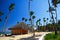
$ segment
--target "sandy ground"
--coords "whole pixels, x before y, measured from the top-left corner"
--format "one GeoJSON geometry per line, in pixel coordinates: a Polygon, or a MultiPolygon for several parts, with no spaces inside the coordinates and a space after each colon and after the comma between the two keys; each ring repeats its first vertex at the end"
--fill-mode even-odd
{"type": "MultiPolygon", "coordinates": [[[[33,33],[28,33],[30,34],[20,35],[16,35],[9,37],[0,37],[0,40],[27,40],[32,38],[33,33]]],[[[35,32],[35,36],[36,40],[39,40],[39,38],[42,38],[40,37],[46,33],[50,33],[48,32],[35,32]]]]}

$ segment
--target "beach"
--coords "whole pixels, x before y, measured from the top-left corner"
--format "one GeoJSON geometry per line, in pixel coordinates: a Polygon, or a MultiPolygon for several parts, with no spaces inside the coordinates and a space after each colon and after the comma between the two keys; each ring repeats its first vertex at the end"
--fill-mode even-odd
{"type": "MultiPolygon", "coordinates": [[[[0,37],[0,40],[30,40],[34,37],[32,37],[33,33],[29,33],[29,34],[20,35],[16,35],[7,37],[0,37]]],[[[49,32],[35,32],[35,38],[34,39],[38,40],[40,36],[42,36],[44,34],[49,32]]]]}

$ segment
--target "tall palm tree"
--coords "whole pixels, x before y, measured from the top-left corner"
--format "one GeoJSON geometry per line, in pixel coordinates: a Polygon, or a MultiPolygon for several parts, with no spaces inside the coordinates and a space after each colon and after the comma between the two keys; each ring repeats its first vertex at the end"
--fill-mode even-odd
{"type": "MultiPolygon", "coordinates": [[[[34,12],[30,11],[30,1],[31,1],[33,0],[29,0],[28,3],[28,9],[31,20],[30,22],[32,27],[33,27],[32,17],[33,13],[34,12]]],[[[35,36],[34,33],[33,36],[35,36]]]]}
{"type": "Polygon", "coordinates": [[[43,31],[45,31],[45,24],[46,20],[47,19],[43,18],[44,26],[43,27],[43,31]]]}
{"type": "Polygon", "coordinates": [[[52,3],[55,8],[56,18],[56,24],[57,22],[57,12],[56,8],[59,1],[60,0],[52,0],[52,3]]]}
{"type": "MultiPolygon", "coordinates": [[[[49,11],[51,14],[52,24],[54,25],[55,35],[57,34],[57,30],[55,24],[54,15],[53,17],[53,12],[52,11],[55,11],[55,9],[53,10],[53,9],[50,4],[49,0],[48,1],[49,7],[49,11]]],[[[56,6],[56,5],[55,4],[55,6],[56,6]]],[[[56,17],[57,17],[57,16],[56,15],[56,17]]]]}
{"type": "MultiPolygon", "coordinates": [[[[57,20],[58,22],[57,17],[57,9],[56,9],[58,4],[60,4],[60,0],[52,0],[52,3],[55,8],[56,18],[56,28],[57,26],[57,20]]],[[[56,35],[57,33],[57,27],[56,29],[56,35]]]]}
{"type": "MultiPolygon", "coordinates": [[[[52,0],[52,4],[55,8],[56,18],[56,28],[57,26],[57,20],[58,22],[57,17],[57,9],[56,9],[58,4],[60,4],[60,0],[52,0]]],[[[56,33],[57,35],[57,32],[56,33]]]]}
{"type": "Polygon", "coordinates": [[[30,11],[30,15],[31,23],[33,33],[33,37],[35,37],[35,33],[33,28],[34,26],[33,20],[35,19],[35,16],[33,16],[34,12],[32,11],[30,11]]]}
{"type": "Polygon", "coordinates": [[[33,0],[28,0],[28,10],[31,21],[30,22],[32,26],[32,21],[31,16],[33,15],[33,11],[30,11],[30,1],[31,1],[33,0]]]}
{"type": "Polygon", "coordinates": [[[33,11],[30,11],[30,14],[31,24],[33,27],[33,21],[32,17],[34,13],[33,11]]]}
{"type": "Polygon", "coordinates": [[[10,12],[14,9],[15,4],[11,3],[13,4],[10,4],[9,9],[8,7],[9,12],[7,16],[5,18],[4,28],[3,31],[5,35],[6,33],[6,27],[8,20],[10,16],[10,12]]]}
{"type": "Polygon", "coordinates": [[[32,16],[33,24],[34,26],[34,22],[35,16],[32,16]]]}

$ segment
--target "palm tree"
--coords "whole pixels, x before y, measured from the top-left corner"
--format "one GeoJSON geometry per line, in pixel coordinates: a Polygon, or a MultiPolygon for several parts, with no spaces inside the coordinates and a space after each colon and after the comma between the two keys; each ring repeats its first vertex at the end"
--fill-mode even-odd
{"type": "Polygon", "coordinates": [[[3,32],[6,34],[6,27],[8,20],[10,16],[10,12],[14,9],[15,4],[11,3],[13,4],[10,4],[9,9],[8,7],[9,12],[7,16],[6,15],[5,20],[3,32]]]}
{"type": "Polygon", "coordinates": [[[33,21],[35,18],[35,16],[32,16],[33,21]]]}
{"type": "Polygon", "coordinates": [[[57,23],[57,12],[56,8],[59,1],[60,0],[52,0],[52,3],[55,8],[56,18],[56,25],[57,23]]]}
{"type": "Polygon", "coordinates": [[[27,19],[23,17],[22,20],[22,21],[27,22],[27,19]]]}
{"type": "Polygon", "coordinates": [[[43,28],[43,32],[45,29],[45,23],[46,21],[44,17],[43,19],[44,24],[43,28]]]}
{"type": "Polygon", "coordinates": [[[45,27],[45,22],[46,22],[45,18],[43,18],[44,24],[45,27]]]}
{"type": "Polygon", "coordinates": [[[38,26],[38,24],[39,20],[36,21],[36,26],[38,26]]]}
{"type": "Polygon", "coordinates": [[[30,14],[31,24],[33,27],[32,17],[34,13],[33,11],[30,11],[30,14]]]}
{"type": "Polygon", "coordinates": [[[48,21],[49,19],[47,18],[46,20],[48,25],[48,21]]]}
{"type": "Polygon", "coordinates": [[[38,19],[36,22],[36,26],[38,26],[38,21],[37,23],[38,19]]]}
{"type": "Polygon", "coordinates": [[[33,28],[34,26],[33,21],[35,18],[35,16],[33,16],[34,12],[32,11],[30,11],[30,16],[31,24],[33,31],[32,29],[33,33],[34,38],[35,37],[35,33],[33,28]]]}
{"type": "Polygon", "coordinates": [[[41,22],[41,19],[37,20],[39,21],[39,25],[41,25],[40,20],[41,22]]]}
{"type": "MultiPolygon", "coordinates": [[[[60,4],[60,0],[52,0],[52,4],[55,8],[56,18],[56,28],[57,26],[57,20],[58,22],[57,17],[57,10],[56,9],[58,4],[60,4]]],[[[57,31],[57,30],[56,29],[56,31],[57,31]]],[[[57,32],[56,33],[57,35],[57,32]]]]}
{"type": "MultiPolygon", "coordinates": [[[[34,11],[30,11],[30,1],[31,1],[33,0],[29,0],[28,3],[28,9],[31,21],[30,21],[32,28],[33,26],[32,18],[33,12],[34,11]]],[[[33,36],[35,36],[34,33],[33,36]]]]}
{"type": "MultiPolygon", "coordinates": [[[[57,30],[55,24],[54,15],[53,17],[53,12],[51,12],[57,10],[53,8],[52,8],[50,4],[49,0],[48,1],[49,7],[49,11],[51,14],[52,24],[54,25],[55,35],[57,34],[57,30]],[[53,9],[54,9],[54,10],[53,11],[53,9]]],[[[57,0],[55,0],[55,1],[56,1],[57,0]]],[[[56,6],[56,5],[55,4],[55,6],[56,6]]],[[[56,15],[56,17],[57,17],[57,16],[56,15]]]]}

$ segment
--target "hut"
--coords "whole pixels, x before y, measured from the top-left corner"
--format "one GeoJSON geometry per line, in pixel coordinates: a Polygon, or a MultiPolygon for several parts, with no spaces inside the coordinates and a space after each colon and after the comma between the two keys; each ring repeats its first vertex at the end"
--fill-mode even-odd
{"type": "Polygon", "coordinates": [[[11,30],[11,34],[14,35],[26,34],[33,31],[32,30],[28,25],[27,25],[22,22],[20,23],[19,23],[12,27],[8,29],[11,30]]]}

